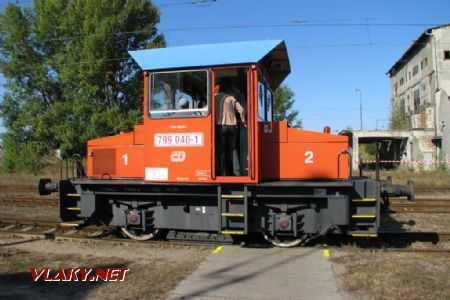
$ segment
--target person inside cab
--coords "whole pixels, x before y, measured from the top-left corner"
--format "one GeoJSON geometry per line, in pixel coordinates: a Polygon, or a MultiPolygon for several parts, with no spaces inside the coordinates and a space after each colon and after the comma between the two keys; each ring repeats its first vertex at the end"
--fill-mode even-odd
{"type": "Polygon", "coordinates": [[[228,176],[232,175],[237,176],[241,176],[239,157],[237,147],[238,121],[237,114],[239,114],[242,125],[247,128],[245,110],[236,98],[231,95],[230,88],[227,83],[230,81],[223,80],[214,86],[215,98],[215,110],[216,140],[216,171],[218,176],[228,176]],[[228,170],[230,165],[233,170],[228,170]]]}

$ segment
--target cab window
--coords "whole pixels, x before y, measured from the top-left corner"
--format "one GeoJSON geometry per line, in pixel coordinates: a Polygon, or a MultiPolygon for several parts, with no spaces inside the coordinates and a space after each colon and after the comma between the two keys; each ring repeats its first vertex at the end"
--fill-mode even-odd
{"type": "Polygon", "coordinates": [[[273,99],[273,95],[267,83],[263,81],[262,82],[260,78],[260,81],[258,81],[258,121],[262,122],[265,121],[272,121],[272,115],[273,105],[272,101],[273,99]]]}
{"type": "Polygon", "coordinates": [[[265,110],[266,105],[265,104],[266,100],[265,85],[263,82],[259,81],[258,84],[258,121],[266,121],[265,110]]]}
{"type": "Polygon", "coordinates": [[[269,88],[267,86],[266,91],[266,121],[267,121],[271,122],[272,120],[273,102],[272,104],[273,95],[269,88]]]}
{"type": "Polygon", "coordinates": [[[204,117],[208,115],[209,83],[208,70],[199,70],[197,71],[186,71],[174,72],[152,73],[150,77],[150,93],[149,110],[151,118],[173,118],[196,117],[204,117]]]}

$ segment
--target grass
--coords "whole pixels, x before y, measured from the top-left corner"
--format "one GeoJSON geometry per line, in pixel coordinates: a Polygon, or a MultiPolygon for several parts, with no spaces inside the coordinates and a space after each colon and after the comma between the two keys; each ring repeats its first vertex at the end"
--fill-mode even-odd
{"type": "MultiPolygon", "coordinates": [[[[39,174],[35,175],[19,171],[10,172],[0,169],[0,184],[18,184],[38,186],[37,185],[40,178],[49,178],[55,181],[61,179],[61,160],[54,158],[48,162],[46,166],[43,168],[39,174]]],[[[62,175],[63,179],[66,178],[66,173],[70,177],[72,177],[72,164],[70,161],[68,164],[68,169],[66,169],[66,164],[67,163],[63,162],[62,169],[62,175]]],[[[86,169],[86,163],[84,160],[83,164],[86,169]]]]}
{"type": "Polygon", "coordinates": [[[83,257],[78,255],[68,254],[57,255],[11,249],[0,248],[0,298],[6,299],[23,298],[39,298],[60,299],[65,297],[74,298],[113,299],[163,299],[174,287],[180,281],[190,274],[203,257],[194,258],[175,263],[164,258],[139,260],[134,260],[119,258],[83,257]],[[39,281],[33,283],[29,267],[41,268],[48,267],[52,269],[74,267],[100,268],[115,267],[128,267],[129,269],[124,282],[47,282],[39,281]]]}
{"type": "MultiPolygon", "coordinates": [[[[415,172],[414,170],[406,168],[400,168],[393,170],[381,170],[380,175],[381,179],[385,179],[389,176],[391,176],[394,184],[406,184],[408,180],[413,180],[416,187],[421,188],[426,188],[445,187],[449,188],[450,178],[450,172],[445,170],[439,169],[432,171],[425,171],[415,172]]],[[[374,170],[369,172],[364,172],[363,175],[370,176],[375,179],[375,174],[374,170]]]]}
{"type": "Polygon", "coordinates": [[[342,276],[345,290],[353,293],[360,297],[365,295],[369,295],[375,299],[450,299],[450,253],[426,253],[384,252],[376,251],[370,252],[356,249],[347,251],[332,259],[334,263],[344,265],[346,270],[342,276]]]}

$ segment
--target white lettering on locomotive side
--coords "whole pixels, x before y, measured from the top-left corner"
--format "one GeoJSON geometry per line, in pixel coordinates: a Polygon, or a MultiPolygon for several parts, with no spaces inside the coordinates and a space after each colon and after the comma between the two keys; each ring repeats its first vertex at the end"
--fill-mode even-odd
{"type": "Polygon", "coordinates": [[[312,164],[314,163],[313,160],[314,155],[312,151],[306,151],[305,154],[305,164],[312,164]]]}
{"type": "Polygon", "coordinates": [[[204,145],[204,137],[203,133],[199,132],[193,133],[159,133],[154,135],[154,146],[157,147],[200,147],[204,145]]]}
{"type": "Polygon", "coordinates": [[[122,157],[124,162],[124,165],[128,165],[128,154],[124,154],[122,157]]]}
{"type": "Polygon", "coordinates": [[[185,129],[188,127],[185,125],[172,125],[168,128],[173,129],[185,129]]]}

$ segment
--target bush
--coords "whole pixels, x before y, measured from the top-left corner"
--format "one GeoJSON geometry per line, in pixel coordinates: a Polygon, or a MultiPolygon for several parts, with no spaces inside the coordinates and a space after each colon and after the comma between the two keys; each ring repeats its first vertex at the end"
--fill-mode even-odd
{"type": "Polygon", "coordinates": [[[43,166],[43,162],[41,153],[35,151],[35,145],[29,143],[21,144],[7,135],[3,139],[3,152],[1,160],[1,167],[4,171],[9,172],[16,170],[24,171],[28,173],[37,174],[43,166]]]}

